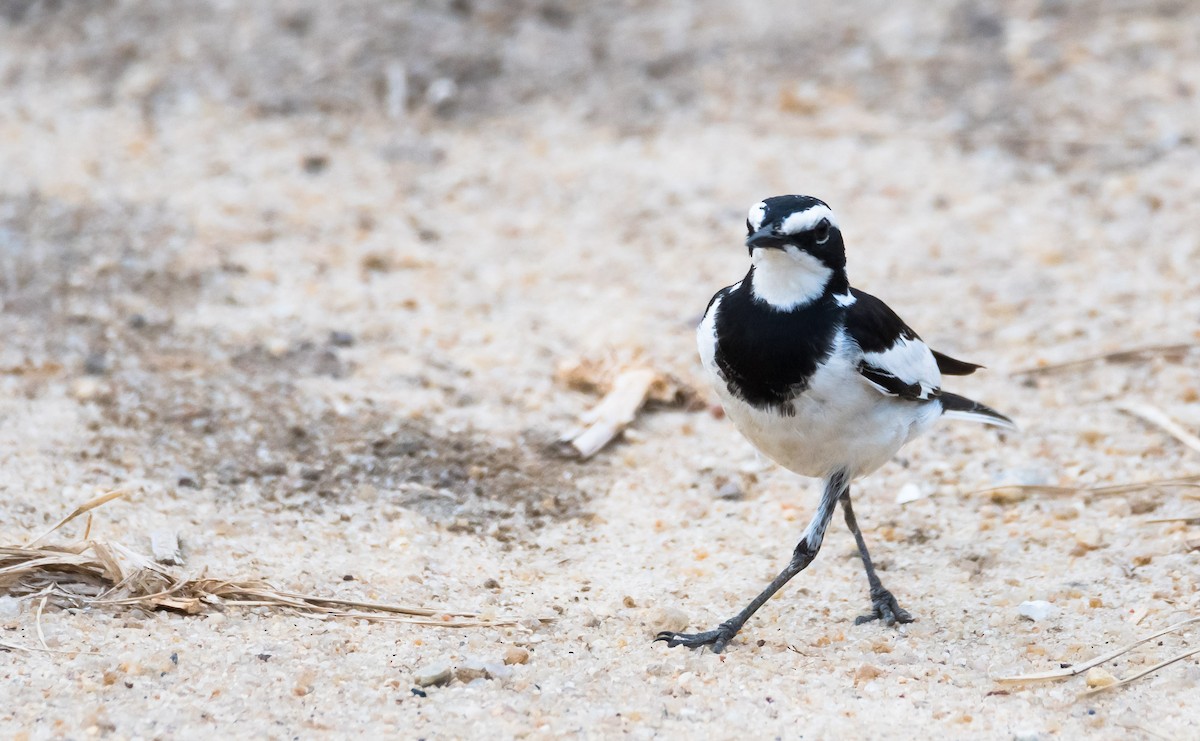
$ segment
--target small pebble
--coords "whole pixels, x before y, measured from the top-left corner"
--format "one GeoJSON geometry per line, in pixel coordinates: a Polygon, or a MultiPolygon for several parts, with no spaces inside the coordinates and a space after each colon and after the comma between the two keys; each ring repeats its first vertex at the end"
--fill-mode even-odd
{"type": "Polygon", "coordinates": [[[656,634],[664,631],[677,632],[685,631],[690,622],[688,615],[680,609],[671,607],[659,607],[652,611],[647,619],[652,633],[656,634]]]}
{"type": "Polygon", "coordinates": [[[1100,667],[1093,667],[1086,672],[1085,678],[1088,687],[1093,688],[1098,688],[1107,687],[1117,683],[1117,678],[1106,670],[1100,667]]]}
{"type": "Polygon", "coordinates": [[[177,480],[177,486],[185,488],[189,488],[196,489],[200,487],[195,477],[191,474],[185,474],[180,475],[177,480]]]}
{"type": "Polygon", "coordinates": [[[506,649],[503,660],[506,665],[514,665],[519,664],[523,665],[528,663],[530,656],[530,652],[522,647],[512,646],[506,649]]]}
{"type": "Polygon", "coordinates": [[[996,504],[1014,504],[1025,500],[1029,495],[1029,490],[1017,486],[1005,486],[994,489],[989,492],[989,497],[992,502],[996,504]]]}
{"type": "Polygon", "coordinates": [[[728,481],[719,487],[717,494],[717,498],[730,501],[738,501],[744,499],[745,495],[742,489],[736,482],[728,481]]]}
{"type": "MultiPolygon", "coordinates": [[[[535,617],[523,617],[517,623],[522,627],[528,630],[533,631],[539,630],[543,625],[542,620],[535,617]]],[[[594,626],[586,626],[589,627],[596,627],[594,626]]]]}
{"type": "Polygon", "coordinates": [[[1077,547],[1082,550],[1094,550],[1103,547],[1103,539],[1099,529],[1091,526],[1085,526],[1080,528],[1074,533],[1077,547]]]}
{"type": "Polygon", "coordinates": [[[16,598],[9,596],[0,596],[0,619],[6,619],[15,618],[19,616],[21,612],[21,602],[16,598]]]}
{"type": "Polygon", "coordinates": [[[1041,600],[1023,602],[1018,606],[1018,611],[1021,616],[1036,622],[1046,619],[1058,612],[1058,608],[1049,602],[1041,600]]]}
{"type": "Polygon", "coordinates": [[[159,563],[169,565],[182,565],[184,561],[178,533],[172,530],[164,529],[159,529],[150,532],[150,542],[151,552],[155,560],[159,563]]]}
{"type": "Polygon", "coordinates": [[[301,164],[303,169],[307,174],[316,175],[325,171],[329,163],[329,158],[325,155],[321,154],[307,155],[302,159],[301,164]]]}
{"type": "Polygon", "coordinates": [[[453,677],[451,666],[447,663],[439,661],[421,666],[414,674],[414,680],[420,687],[445,685],[449,683],[453,677]]]}
{"type": "Polygon", "coordinates": [[[330,333],[329,338],[329,344],[338,347],[348,347],[354,345],[354,336],[351,332],[335,330],[330,333]]]}
{"type": "Polygon", "coordinates": [[[289,344],[286,339],[278,338],[273,338],[265,343],[265,349],[270,356],[277,358],[283,357],[288,352],[289,344]]]}
{"type": "Polygon", "coordinates": [[[920,499],[925,496],[917,484],[911,482],[904,485],[897,494],[896,501],[899,504],[906,504],[920,499]]]}
{"type": "Polygon", "coordinates": [[[491,676],[483,662],[475,659],[468,659],[461,662],[455,669],[454,675],[460,682],[467,683],[477,679],[490,679],[491,676]]]}
{"type": "Polygon", "coordinates": [[[87,375],[102,375],[106,373],[108,369],[108,364],[105,355],[97,352],[88,355],[84,364],[84,370],[87,375]]]}
{"type": "Polygon", "coordinates": [[[875,666],[863,663],[854,673],[854,682],[855,686],[864,683],[882,676],[885,672],[881,669],[875,666]]]}
{"type": "Polygon", "coordinates": [[[80,401],[89,401],[94,399],[102,393],[102,384],[92,377],[78,378],[72,385],[71,392],[73,397],[80,401]]]}

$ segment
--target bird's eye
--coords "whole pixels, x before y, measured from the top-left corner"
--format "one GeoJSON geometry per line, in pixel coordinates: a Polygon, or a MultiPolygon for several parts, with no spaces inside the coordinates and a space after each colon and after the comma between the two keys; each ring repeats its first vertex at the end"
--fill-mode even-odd
{"type": "Polygon", "coordinates": [[[823,219],[816,227],[814,230],[815,243],[819,244],[823,244],[827,242],[830,236],[830,232],[831,226],[828,220],[823,219]]]}

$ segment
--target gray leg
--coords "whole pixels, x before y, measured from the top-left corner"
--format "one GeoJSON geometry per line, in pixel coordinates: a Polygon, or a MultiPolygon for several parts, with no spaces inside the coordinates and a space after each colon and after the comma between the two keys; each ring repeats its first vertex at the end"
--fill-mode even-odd
{"type": "Polygon", "coordinates": [[[854,536],[868,579],[873,607],[872,613],[858,617],[855,622],[861,624],[878,619],[882,620],[889,626],[899,623],[911,623],[915,619],[907,611],[900,607],[891,592],[884,587],[876,573],[864,539],[858,526],[851,503],[848,485],[840,496],[846,524],[854,536]]]}
{"type": "Polygon", "coordinates": [[[792,578],[806,568],[818,553],[826,530],[835,510],[838,499],[847,488],[849,483],[844,472],[837,472],[826,480],[821,500],[817,510],[796,547],[787,566],[775,579],[738,614],[722,623],[714,630],[693,634],[665,631],[658,634],[655,641],[665,641],[670,648],[681,645],[693,648],[710,645],[714,653],[720,653],[723,649],[755,612],[792,578]]]}

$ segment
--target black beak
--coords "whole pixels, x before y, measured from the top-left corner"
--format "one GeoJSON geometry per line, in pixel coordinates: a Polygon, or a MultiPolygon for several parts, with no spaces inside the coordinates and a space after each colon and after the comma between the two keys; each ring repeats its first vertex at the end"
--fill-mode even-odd
{"type": "Polygon", "coordinates": [[[785,243],[786,238],[773,232],[773,226],[765,226],[747,237],[745,244],[750,252],[752,253],[755,248],[782,248],[785,243]]]}

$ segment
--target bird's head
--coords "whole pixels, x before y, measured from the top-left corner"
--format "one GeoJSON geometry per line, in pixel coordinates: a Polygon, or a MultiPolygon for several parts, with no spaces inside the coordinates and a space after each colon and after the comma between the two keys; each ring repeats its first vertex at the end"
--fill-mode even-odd
{"type": "Polygon", "coordinates": [[[839,292],[846,291],[844,270],[846,262],[843,239],[835,215],[826,203],[814,197],[798,195],[785,195],[769,198],[752,206],[748,212],[746,244],[755,270],[753,288],[756,296],[777,308],[788,309],[814,301],[830,289],[839,292]]]}

